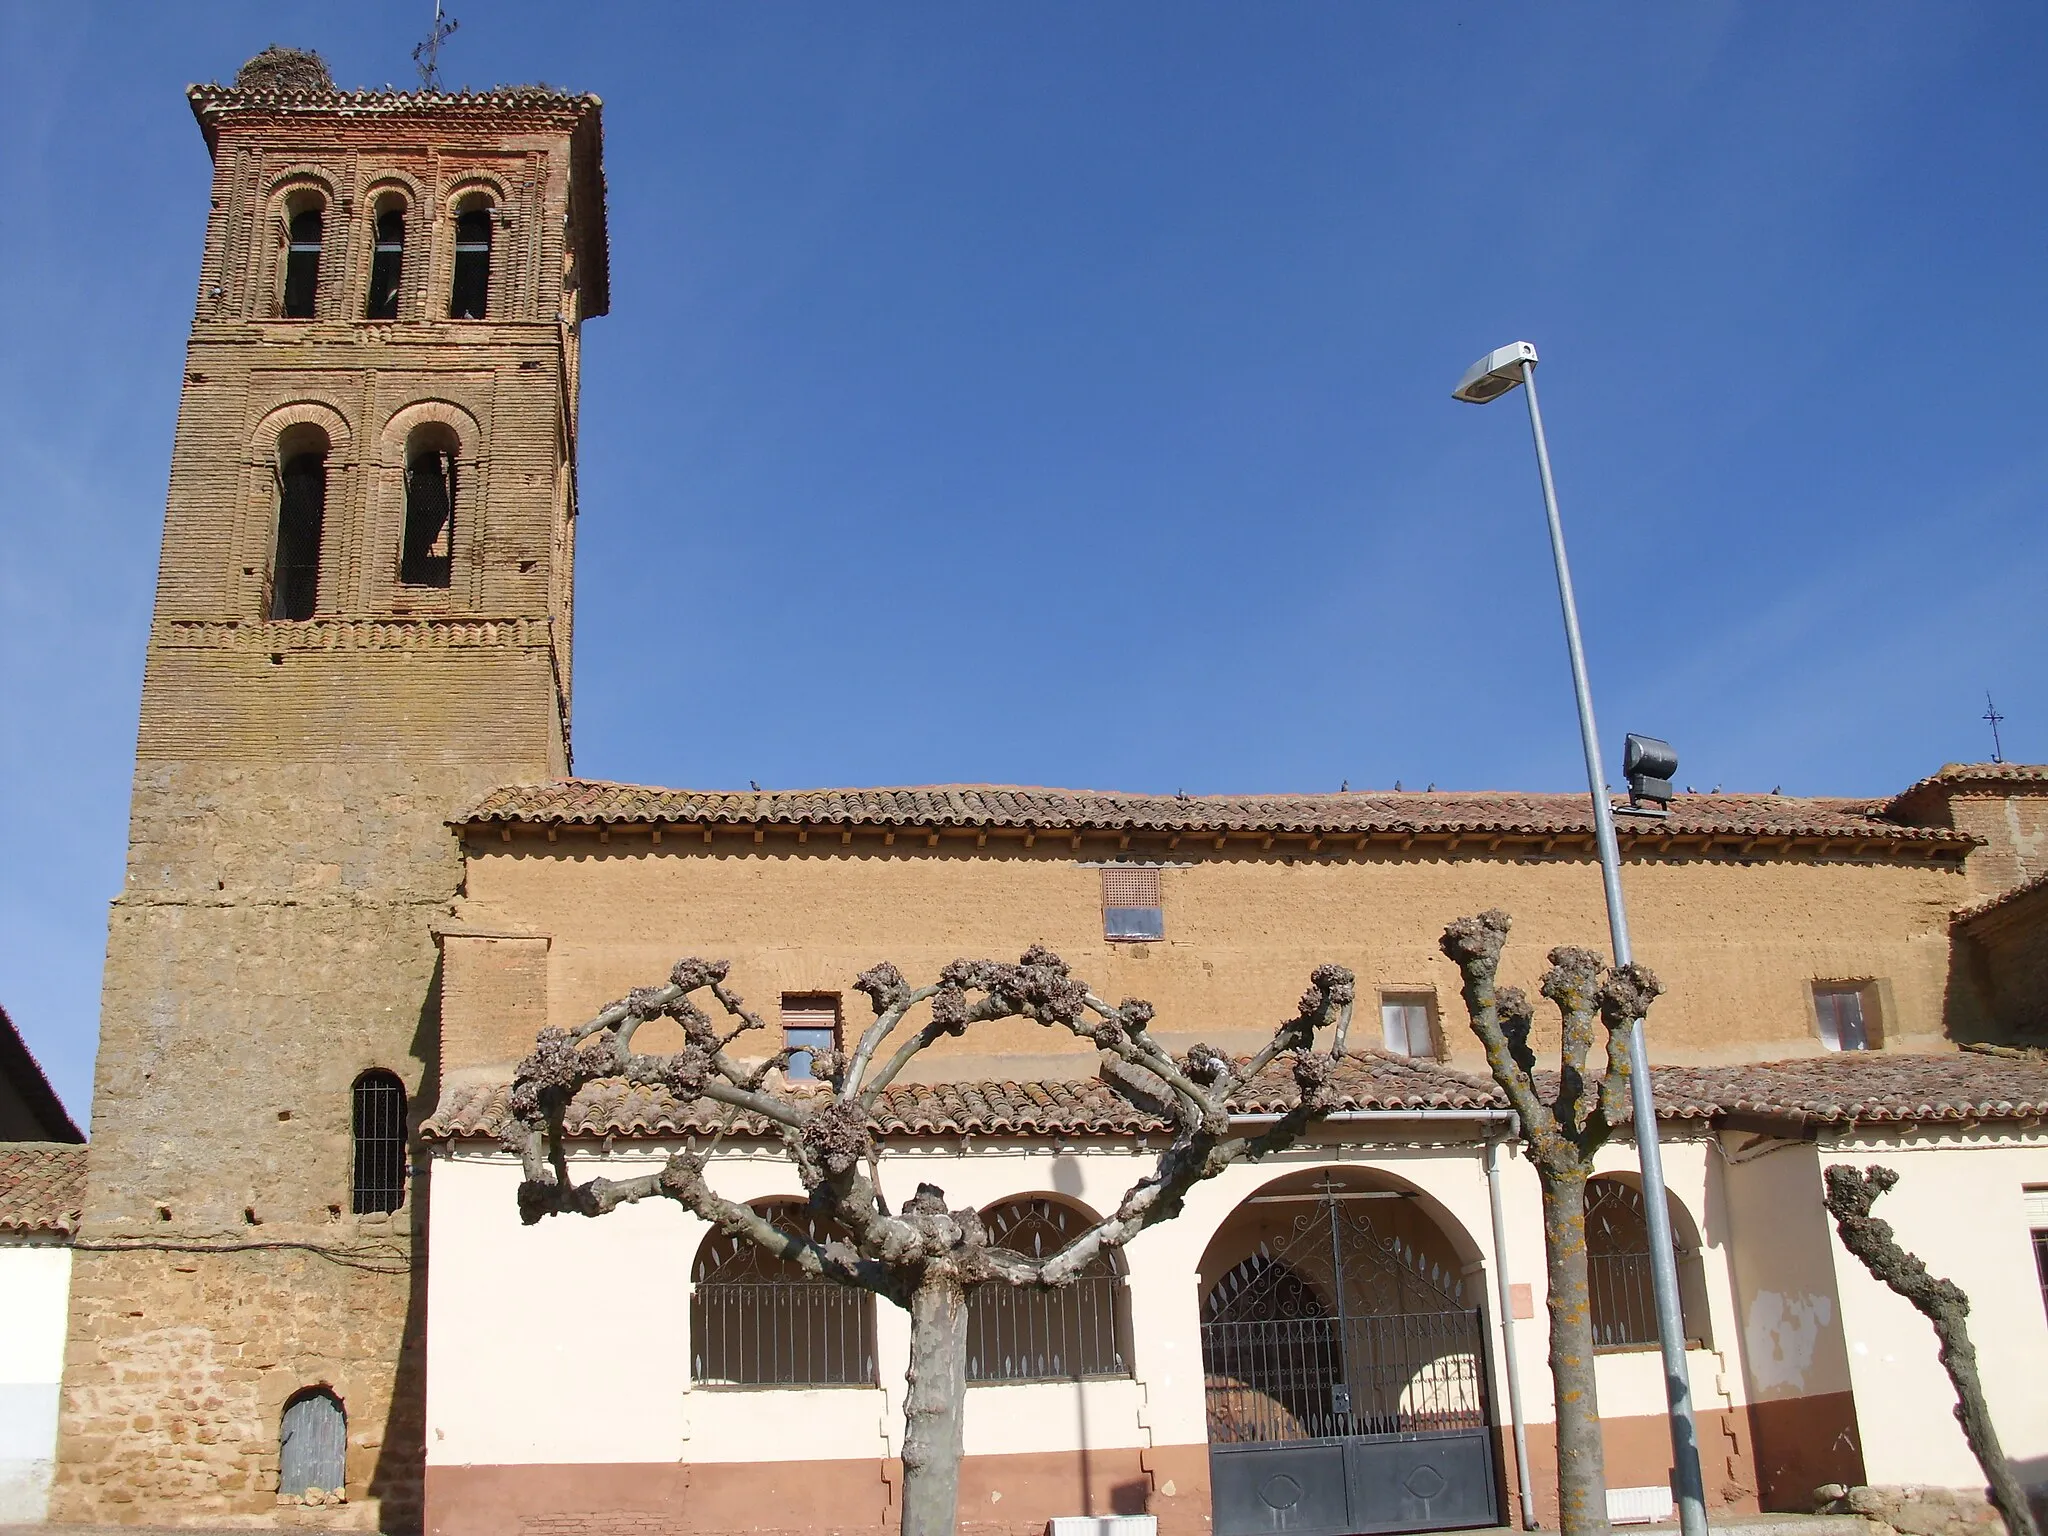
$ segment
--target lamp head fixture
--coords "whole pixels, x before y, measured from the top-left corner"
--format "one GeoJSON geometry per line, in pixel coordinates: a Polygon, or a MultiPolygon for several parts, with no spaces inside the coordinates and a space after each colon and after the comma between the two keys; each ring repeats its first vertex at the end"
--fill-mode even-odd
{"type": "Polygon", "coordinates": [[[1676,772],[1678,760],[1674,749],[1665,741],[1630,732],[1625,738],[1623,768],[1630,794],[1630,810],[1638,814],[1664,814],[1673,796],[1672,779],[1676,772]]]}
{"type": "Polygon", "coordinates": [[[1525,368],[1538,362],[1537,350],[1531,342],[1518,341],[1491,352],[1469,368],[1453,391],[1453,398],[1468,403],[1482,404],[1490,402],[1524,382],[1525,368]]]}

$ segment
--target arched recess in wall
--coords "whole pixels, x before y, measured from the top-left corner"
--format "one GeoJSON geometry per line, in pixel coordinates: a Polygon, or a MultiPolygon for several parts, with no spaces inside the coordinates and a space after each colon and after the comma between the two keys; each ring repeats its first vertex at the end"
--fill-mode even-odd
{"type": "Polygon", "coordinates": [[[469,592],[472,552],[477,546],[479,511],[483,505],[479,423],[465,408],[441,399],[413,402],[392,414],[379,438],[378,507],[375,519],[381,583],[387,583],[395,603],[405,606],[451,601],[438,595],[469,592]]]}
{"type": "Polygon", "coordinates": [[[332,404],[302,400],[274,409],[259,422],[251,444],[252,476],[242,570],[257,586],[255,604],[266,619],[304,621],[336,606],[338,595],[333,589],[340,569],[334,553],[337,517],[352,438],[346,418],[332,404]]]}
{"type": "Polygon", "coordinates": [[[273,236],[272,272],[267,303],[260,312],[279,318],[309,320],[334,314],[331,290],[334,266],[330,254],[341,231],[334,188],[325,175],[309,168],[294,168],[276,177],[265,200],[273,236]]]}
{"type": "Polygon", "coordinates": [[[1383,1169],[1347,1165],[1301,1169],[1279,1176],[1239,1203],[1213,1234],[1198,1267],[1207,1436],[1216,1443],[1282,1442],[1333,1436],[1485,1431],[1489,1422],[1482,1252],[1457,1219],[1421,1190],[1383,1169]]]}
{"type": "Polygon", "coordinates": [[[296,1498],[315,1488],[326,1493],[346,1487],[346,1412],[338,1396],[326,1386],[315,1386],[297,1392],[287,1401],[281,1417],[279,1443],[279,1493],[296,1498]]]}
{"type": "Polygon", "coordinates": [[[367,189],[364,198],[367,252],[362,268],[362,315],[369,320],[397,321],[417,314],[414,296],[419,287],[429,241],[429,229],[418,187],[409,179],[391,172],[378,176],[367,189]]]}
{"type": "MultiPolygon", "coordinates": [[[[1647,1211],[1638,1175],[1606,1173],[1588,1181],[1585,1219],[1591,1318],[1596,1350],[1652,1348],[1658,1344],[1647,1211]]],[[[1689,1346],[1712,1348],[1712,1335],[1698,1228],[1681,1200],[1667,1193],[1678,1266],[1681,1312],[1689,1346]]]]}
{"type": "MultiPolygon", "coordinates": [[[[795,1264],[771,1255],[749,1240],[714,1230],[703,1240],[693,1261],[690,1307],[691,1376],[695,1382],[712,1385],[767,1387],[873,1386],[877,1383],[874,1294],[806,1273],[795,1264]]],[[[778,1224],[824,1242],[838,1235],[814,1218],[800,1200],[753,1201],[753,1209],[772,1214],[778,1224]]]]}
{"type": "Polygon", "coordinates": [[[506,224],[506,189],[492,177],[465,177],[452,188],[445,203],[451,237],[446,316],[455,320],[509,319],[501,236],[506,224]]]}
{"type": "MultiPolygon", "coordinates": [[[[1117,1249],[1100,1253],[1071,1285],[1049,1290],[990,1282],[969,1292],[967,1380],[971,1384],[1050,1381],[1124,1377],[1132,1375],[1130,1310],[1124,1258],[1117,1249]]],[[[1076,1202],[1057,1195],[1038,1194],[1009,1198],[982,1211],[990,1245],[1038,1258],[1051,1257],[1100,1219],[1076,1202]]]]}

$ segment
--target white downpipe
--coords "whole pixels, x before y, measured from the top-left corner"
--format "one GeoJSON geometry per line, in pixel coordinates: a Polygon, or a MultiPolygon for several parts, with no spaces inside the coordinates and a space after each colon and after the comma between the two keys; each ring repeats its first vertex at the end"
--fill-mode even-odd
{"type": "Polygon", "coordinates": [[[1518,1363],[1502,1191],[1499,1170],[1500,1139],[1489,1139],[1486,1151],[1486,1170],[1493,1234],[1503,1356],[1508,1389],[1523,1529],[1538,1530],[1527,1447],[1526,1428],[1518,1363]]]}

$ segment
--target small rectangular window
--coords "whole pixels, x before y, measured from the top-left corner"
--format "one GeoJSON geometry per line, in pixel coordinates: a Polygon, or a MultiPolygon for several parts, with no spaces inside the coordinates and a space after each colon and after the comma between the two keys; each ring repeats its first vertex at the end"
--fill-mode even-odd
{"type": "Polygon", "coordinates": [[[1155,866],[1111,866],[1101,869],[1101,887],[1105,938],[1114,941],[1150,941],[1163,939],[1163,914],[1159,868],[1155,866]]]}
{"type": "Polygon", "coordinates": [[[1391,994],[1383,994],[1381,1006],[1383,1048],[1391,1054],[1408,1057],[1434,1059],[1438,1055],[1433,1026],[1433,997],[1428,994],[1391,994]]]}
{"type": "Polygon", "coordinates": [[[1860,987],[1816,986],[1814,993],[1820,1039],[1826,1049],[1832,1051],[1865,1051],[1873,1048],[1875,1041],[1867,1019],[1865,991],[1860,987]]]}
{"type": "Polygon", "coordinates": [[[2044,1312],[2048,1312],[2048,1186],[2030,1186],[2025,1189],[2026,1214],[2031,1233],[2032,1248],[2043,1299],[2044,1312]]]}
{"type": "Polygon", "coordinates": [[[800,1052],[790,1060],[784,1075],[791,1080],[809,1080],[813,1078],[811,1051],[838,1049],[840,1029],[840,1000],[837,994],[784,994],[781,1007],[785,1048],[800,1052]]]}

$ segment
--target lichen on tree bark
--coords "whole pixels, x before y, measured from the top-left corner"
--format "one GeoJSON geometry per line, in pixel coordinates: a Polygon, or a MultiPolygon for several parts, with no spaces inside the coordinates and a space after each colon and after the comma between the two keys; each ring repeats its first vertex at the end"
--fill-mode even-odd
{"type": "Polygon", "coordinates": [[[1540,990],[1562,1015],[1557,1094],[1546,1103],[1536,1084],[1537,1061],[1529,1042],[1534,1010],[1519,988],[1497,986],[1500,959],[1511,925],[1509,915],[1496,909],[1450,923],[1440,941],[1444,953],[1457,965],[1472,1027],[1485,1049],[1489,1068],[1517,1117],[1521,1144],[1539,1179],[1544,1223],[1550,1363],[1555,1394],[1560,1524],[1564,1536],[1600,1536],[1609,1530],[1591,1315],[1585,1228],[1586,1187],[1596,1155],[1609,1139],[1629,1099],[1631,1029],[1662,990],[1653,973],[1638,965],[1606,969],[1598,955],[1584,948],[1553,948],[1540,990]],[[1605,1031],[1605,1063],[1597,1077],[1588,1077],[1589,1059],[1601,1029],[1605,1031]]]}
{"type": "Polygon", "coordinates": [[[2010,1536],[2038,1536],[2025,1489],[2002,1451],[1984,1391],[1967,1325],[1970,1304],[1967,1295],[1949,1279],[1933,1277],[1921,1260],[1897,1243],[1891,1224],[1871,1214],[1876,1199],[1896,1186],[1900,1176],[1890,1167],[1874,1166],[1864,1170],[1835,1163],[1824,1170],[1825,1203],[1845,1247],[1879,1280],[1928,1318],[1939,1342],[1939,1358],[1958,1396],[1954,1411],[1970,1448],[1986,1477],[1991,1501],[2004,1520],[2010,1536]]]}
{"type": "Polygon", "coordinates": [[[505,1142],[524,1165],[518,1205],[527,1224],[564,1212],[594,1217],[645,1198],[666,1198],[809,1274],[885,1297],[911,1314],[911,1348],[905,1409],[902,1536],[947,1536],[955,1529],[964,1406],[968,1295],[978,1286],[1058,1287],[1075,1282],[1098,1256],[1179,1213],[1188,1190],[1232,1165],[1283,1150],[1334,1106],[1334,1065],[1345,1053],[1355,994],[1354,975],[1339,965],[1319,965],[1290,1017],[1255,1054],[1240,1060],[1200,1043],[1176,1058],[1151,1038],[1152,1005],[1137,998],[1108,1004],[1050,951],[1035,945],[1016,962],[955,960],[932,983],[913,987],[892,964],[878,964],[855,979],[876,1014],[852,1050],[814,1052],[812,1070],[830,1086],[825,1096],[792,1092],[776,1078],[795,1053],[785,1048],[752,1065],[730,1054],[739,1037],[767,1026],[728,985],[726,963],[684,958],[664,986],[637,989],[573,1031],[545,1029],[515,1075],[505,1142]],[[1027,1019],[1095,1044],[1104,1084],[1168,1122],[1169,1144],[1109,1212],[1051,1255],[1026,1255],[992,1245],[976,1210],[948,1210],[943,1190],[925,1183],[893,1213],[883,1195],[874,1114],[879,1097],[920,1052],[939,1040],[1000,1019],[1027,1019]],[[578,1090],[605,1079],[666,1088],[682,1105],[708,1099],[766,1122],[807,1192],[824,1239],[778,1224],[772,1215],[720,1196],[710,1184],[710,1160],[695,1150],[677,1151],[659,1171],[629,1179],[574,1182],[565,1117],[578,1090]],[[1285,1056],[1291,1065],[1297,1102],[1275,1121],[1250,1134],[1233,1127],[1231,1102],[1251,1081],[1285,1056]],[[631,1041],[641,1025],[664,1016],[682,1025],[684,1048],[666,1055],[634,1054],[631,1041]],[[723,1023],[696,999],[715,1004],[723,1023]]]}

